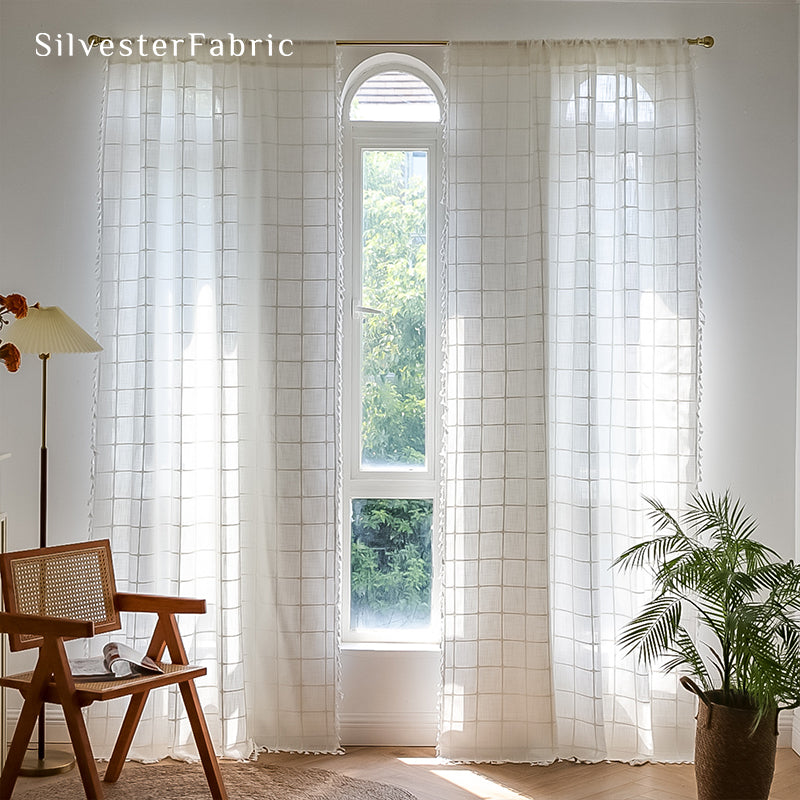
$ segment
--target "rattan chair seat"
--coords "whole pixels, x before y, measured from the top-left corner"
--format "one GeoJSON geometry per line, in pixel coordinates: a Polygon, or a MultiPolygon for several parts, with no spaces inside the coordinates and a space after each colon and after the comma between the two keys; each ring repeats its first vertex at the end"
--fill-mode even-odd
{"type": "MultiPolygon", "coordinates": [[[[96,701],[103,701],[151,690],[163,686],[172,685],[185,680],[201,677],[207,673],[206,668],[192,665],[183,665],[164,662],[156,662],[164,670],[164,674],[143,674],[119,679],[86,681],[75,678],[76,697],[82,705],[88,705],[96,701]]],[[[18,690],[25,696],[34,674],[31,670],[0,678],[0,686],[18,690]]],[[[48,695],[54,699],[47,699],[46,702],[58,702],[55,684],[51,683],[48,688],[48,695]]]]}

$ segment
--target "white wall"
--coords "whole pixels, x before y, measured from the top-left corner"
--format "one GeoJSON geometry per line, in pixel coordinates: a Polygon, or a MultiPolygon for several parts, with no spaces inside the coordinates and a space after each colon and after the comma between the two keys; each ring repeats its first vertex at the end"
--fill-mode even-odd
{"type": "MultiPolygon", "coordinates": [[[[797,377],[798,37],[797,8],[793,2],[535,2],[531,0],[406,0],[327,0],[283,2],[237,0],[164,2],[160,0],[3,0],[0,10],[0,203],[0,292],[20,291],[47,304],[58,304],[89,330],[93,329],[95,285],[97,127],[102,80],[101,57],[36,58],[33,39],[37,32],[113,35],[180,35],[192,31],[313,39],[469,39],[638,37],[667,38],[713,34],[718,42],[711,51],[696,51],[702,138],[702,218],[704,330],[702,407],[704,482],[708,488],[739,492],[761,522],[761,537],[788,557],[795,551],[797,377]]],[[[52,358],[50,432],[50,536],[53,543],[84,538],[87,534],[93,357],[64,356],[52,358]]],[[[0,376],[0,452],[11,451],[3,482],[12,548],[34,544],[37,528],[38,360],[29,358],[17,376],[0,376]]],[[[344,718],[366,719],[376,699],[355,692],[380,665],[366,657],[346,655],[344,718]]],[[[430,686],[417,693],[399,687],[391,702],[423,717],[434,709],[436,660],[424,655],[430,686]]],[[[424,682],[419,672],[412,672],[416,685],[424,682]]]]}

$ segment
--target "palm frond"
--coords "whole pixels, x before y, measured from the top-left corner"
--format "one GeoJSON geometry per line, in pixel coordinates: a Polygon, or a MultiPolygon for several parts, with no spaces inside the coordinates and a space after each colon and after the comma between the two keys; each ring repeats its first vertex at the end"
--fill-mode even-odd
{"type": "Polygon", "coordinates": [[[751,517],[745,515],[745,508],[739,499],[733,500],[728,490],[722,496],[714,493],[697,493],[688,504],[688,510],[683,519],[699,534],[710,532],[717,541],[727,541],[731,539],[745,539],[751,537],[757,529],[757,522],[751,517]]]}
{"type": "Polygon", "coordinates": [[[658,532],[670,527],[677,534],[684,535],[679,522],[661,502],[654,498],[643,496],[644,501],[652,507],[647,513],[648,518],[653,522],[654,529],[658,532]]]}
{"type": "Polygon", "coordinates": [[[661,595],[648,602],[637,616],[625,625],[618,641],[627,654],[637,652],[641,661],[648,665],[656,660],[662,653],[670,651],[675,646],[677,633],[680,625],[682,606],[680,597],[661,595]]]}
{"type": "Polygon", "coordinates": [[[791,586],[793,575],[792,564],[768,562],[762,565],[757,566],[750,571],[760,591],[770,593],[775,592],[779,593],[787,588],[792,595],[800,585],[800,572],[798,572],[798,587],[791,586]]]}
{"type": "Polygon", "coordinates": [[[762,570],[765,577],[765,584],[763,588],[768,589],[770,600],[774,603],[794,612],[800,612],[800,566],[791,561],[780,564],[769,565],[762,570]]]}
{"type": "Polygon", "coordinates": [[[765,566],[775,562],[772,560],[778,558],[778,554],[772,549],[760,542],[747,538],[737,539],[742,561],[740,567],[751,573],[765,566]]]}
{"type": "Polygon", "coordinates": [[[624,552],[614,561],[612,566],[620,566],[626,570],[640,568],[648,563],[662,561],[675,551],[680,552],[683,547],[682,538],[672,535],[668,535],[635,544],[624,552]]]}
{"type": "Polygon", "coordinates": [[[678,590],[687,592],[695,591],[707,581],[709,575],[713,574],[718,569],[709,556],[708,549],[703,547],[679,555],[669,559],[663,559],[653,575],[657,583],[673,586],[678,590]]]}
{"type": "Polygon", "coordinates": [[[670,672],[682,667],[686,667],[689,673],[700,681],[704,690],[710,691],[713,687],[713,682],[707,667],[688,633],[683,626],[678,626],[675,638],[675,646],[667,653],[673,657],[662,665],[662,669],[666,672],[670,672]]]}

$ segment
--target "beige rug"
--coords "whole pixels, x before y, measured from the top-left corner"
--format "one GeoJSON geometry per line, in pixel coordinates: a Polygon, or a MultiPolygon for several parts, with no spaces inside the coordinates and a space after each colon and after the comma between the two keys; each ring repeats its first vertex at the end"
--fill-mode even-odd
{"type": "MultiPolygon", "coordinates": [[[[412,794],[397,787],[351,778],[327,770],[291,768],[280,766],[222,762],[221,768],[229,800],[416,800],[412,794]]],[[[210,800],[211,796],[201,766],[182,763],[147,765],[131,763],[125,765],[118,783],[113,784],[102,783],[107,800],[210,800]]],[[[75,768],[69,773],[56,779],[42,779],[39,785],[32,778],[18,783],[13,795],[14,800],[81,800],[85,798],[78,772],[75,768]]],[[[99,770],[102,779],[103,766],[99,770]]]]}

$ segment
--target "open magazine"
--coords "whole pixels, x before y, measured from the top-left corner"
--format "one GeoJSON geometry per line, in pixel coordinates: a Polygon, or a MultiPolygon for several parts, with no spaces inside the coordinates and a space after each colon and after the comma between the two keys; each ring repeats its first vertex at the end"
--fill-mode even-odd
{"type": "Polygon", "coordinates": [[[102,656],[88,658],[70,659],[70,667],[73,678],[97,680],[108,680],[128,677],[139,674],[163,673],[163,669],[150,657],[138,653],[123,643],[111,642],[104,646],[102,656]]]}

